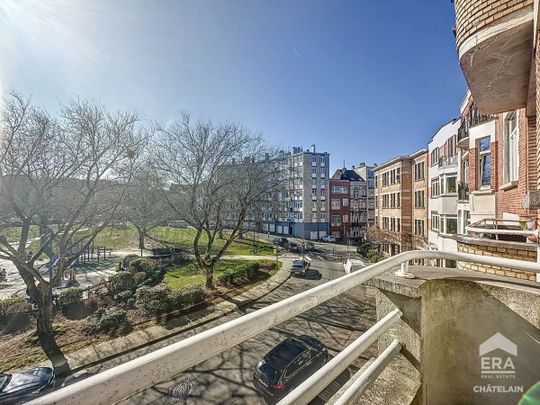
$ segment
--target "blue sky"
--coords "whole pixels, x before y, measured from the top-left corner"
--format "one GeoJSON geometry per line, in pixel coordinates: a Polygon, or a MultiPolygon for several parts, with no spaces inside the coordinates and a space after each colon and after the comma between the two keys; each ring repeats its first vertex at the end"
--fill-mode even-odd
{"type": "Polygon", "coordinates": [[[148,120],[166,122],[175,119],[181,110],[190,110],[196,117],[236,121],[263,135],[271,142],[285,147],[317,145],[317,150],[331,153],[332,169],[362,161],[382,163],[396,155],[408,153],[425,146],[435,130],[459,114],[459,106],[466,88],[458,63],[453,35],[454,13],[450,1],[418,0],[411,2],[392,0],[321,1],[243,0],[152,1],[66,0],[1,0],[0,9],[0,92],[12,88],[32,96],[34,101],[52,111],[56,111],[58,103],[79,96],[97,99],[114,109],[138,110],[148,120]]]}

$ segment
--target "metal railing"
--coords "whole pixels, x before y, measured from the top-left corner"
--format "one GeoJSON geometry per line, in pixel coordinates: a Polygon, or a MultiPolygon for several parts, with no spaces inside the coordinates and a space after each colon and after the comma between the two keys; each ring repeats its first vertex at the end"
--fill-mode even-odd
{"type": "Polygon", "coordinates": [[[438,163],[438,167],[440,168],[453,166],[457,166],[458,160],[458,155],[455,155],[451,156],[446,156],[439,159],[438,163]]]}
{"type": "MultiPolygon", "coordinates": [[[[172,378],[180,373],[285,321],[303,313],[318,305],[342,294],[372,278],[390,270],[402,267],[398,273],[406,277],[410,275],[407,270],[409,261],[426,259],[430,260],[443,259],[467,262],[516,269],[540,274],[540,264],[510,259],[461,253],[454,253],[425,250],[404,252],[281,301],[137,358],[36,399],[29,404],[78,404],[115,403],[145,389],[172,378]]],[[[335,375],[338,369],[348,365],[398,319],[401,314],[397,311],[393,311],[367,331],[326,365],[283,399],[281,404],[299,403],[296,399],[303,395],[308,398],[321,392],[331,380],[323,374],[328,373],[335,375]]],[[[399,345],[394,342],[389,352],[385,351],[379,358],[377,365],[372,364],[344,394],[353,398],[359,392],[350,390],[365,389],[372,376],[376,376],[388,363],[393,355],[399,351],[399,345]]]]}
{"type": "Polygon", "coordinates": [[[463,182],[459,182],[458,185],[458,201],[468,201],[469,199],[470,193],[470,189],[468,184],[463,182]]]}
{"type": "Polygon", "coordinates": [[[524,221],[492,218],[486,218],[464,227],[467,233],[471,232],[481,234],[491,234],[497,237],[500,235],[525,236],[523,237],[533,236],[538,238],[540,234],[539,230],[534,229],[534,230],[523,229],[525,225],[524,221]],[[513,226],[517,229],[500,228],[502,226],[506,226],[504,227],[513,226]]]}

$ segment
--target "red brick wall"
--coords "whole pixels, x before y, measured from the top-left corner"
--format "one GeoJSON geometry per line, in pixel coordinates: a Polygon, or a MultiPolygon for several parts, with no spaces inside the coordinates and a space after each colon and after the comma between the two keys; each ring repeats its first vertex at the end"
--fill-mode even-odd
{"type": "Polygon", "coordinates": [[[329,181],[330,193],[329,191],[330,196],[329,207],[330,212],[329,217],[330,234],[336,231],[340,233],[340,238],[345,238],[349,230],[351,218],[350,217],[350,185],[348,180],[342,180],[330,179],[329,181]],[[334,185],[347,187],[347,194],[333,193],[333,187],[334,185]],[[337,227],[332,226],[332,215],[340,215],[341,226],[337,227]],[[340,199],[340,209],[338,210],[332,209],[332,199],[340,199]],[[347,223],[343,223],[343,215],[348,215],[349,219],[347,223]],[[347,199],[349,201],[349,205],[343,207],[343,199],[347,199]]]}

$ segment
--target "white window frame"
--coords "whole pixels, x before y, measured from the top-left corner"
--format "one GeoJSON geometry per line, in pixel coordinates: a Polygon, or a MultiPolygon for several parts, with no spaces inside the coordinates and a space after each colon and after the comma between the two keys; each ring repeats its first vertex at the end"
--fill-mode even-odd
{"type": "Polygon", "coordinates": [[[515,111],[506,114],[504,118],[504,141],[503,146],[504,150],[503,157],[503,183],[508,184],[517,181],[519,174],[519,136],[518,113],[519,112],[515,111]]]}

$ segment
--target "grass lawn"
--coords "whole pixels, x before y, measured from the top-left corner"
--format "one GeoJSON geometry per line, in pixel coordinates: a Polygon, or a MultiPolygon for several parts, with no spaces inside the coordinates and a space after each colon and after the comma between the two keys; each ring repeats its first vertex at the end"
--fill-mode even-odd
{"type": "MultiPolygon", "coordinates": [[[[189,286],[202,286],[205,282],[205,276],[202,270],[201,271],[194,260],[170,269],[165,273],[164,280],[172,289],[177,290],[189,286]]],[[[214,281],[222,273],[228,270],[234,269],[239,266],[258,262],[251,260],[222,260],[217,262],[214,269],[214,281]]],[[[273,275],[278,270],[281,265],[281,261],[276,269],[269,271],[269,275],[273,275]]],[[[272,262],[264,260],[265,261],[258,261],[263,267],[266,262],[272,262]]]]}
{"type": "MultiPolygon", "coordinates": [[[[21,227],[9,227],[5,228],[0,228],[0,235],[4,236],[10,242],[17,243],[20,239],[21,227]]],[[[30,225],[29,238],[31,239],[39,236],[39,228],[34,225],[30,225]]]]}
{"type": "MultiPolygon", "coordinates": [[[[193,228],[186,228],[157,227],[149,232],[145,244],[147,248],[157,247],[165,245],[172,245],[181,247],[191,252],[193,251],[193,242],[196,232],[193,228]]],[[[138,235],[135,227],[109,227],[104,230],[95,238],[95,246],[105,246],[114,250],[118,250],[131,248],[138,249],[138,235]]],[[[274,248],[272,245],[250,239],[236,239],[229,247],[226,252],[227,255],[253,255],[270,256],[274,255],[274,248]]],[[[214,243],[214,252],[223,246],[225,240],[217,239],[214,243]]],[[[207,239],[204,234],[201,238],[201,248],[204,248],[207,239]]]]}

